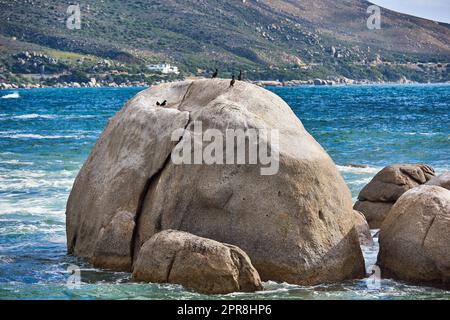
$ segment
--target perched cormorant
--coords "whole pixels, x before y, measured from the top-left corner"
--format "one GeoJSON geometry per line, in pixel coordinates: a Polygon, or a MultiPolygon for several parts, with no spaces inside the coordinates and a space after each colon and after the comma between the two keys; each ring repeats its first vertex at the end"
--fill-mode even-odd
{"type": "Polygon", "coordinates": [[[230,87],[233,87],[236,81],[235,79],[235,75],[233,73],[232,78],[232,79],[230,83],[230,87]]]}
{"type": "Polygon", "coordinates": [[[242,70],[239,71],[238,80],[241,81],[243,80],[243,75],[242,70]]]}
{"type": "Polygon", "coordinates": [[[167,105],[167,100],[164,100],[161,104],[158,100],[156,103],[157,106],[159,106],[163,107],[167,105]]]}
{"type": "Polygon", "coordinates": [[[216,67],[214,74],[213,72],[212,78],[216,78],[218,75],[218,70],[216,67]]]}

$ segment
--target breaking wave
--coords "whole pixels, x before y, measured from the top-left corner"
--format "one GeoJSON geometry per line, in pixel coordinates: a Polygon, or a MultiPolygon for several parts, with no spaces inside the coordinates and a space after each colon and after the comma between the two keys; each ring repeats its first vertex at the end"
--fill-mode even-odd
{"type": "Polygon", "coordinates": [[[5,95],[0,98],[4,99],[16,99],[20,98],[20,96],[19,92],[13,92],[13,93],[5,95]]]}

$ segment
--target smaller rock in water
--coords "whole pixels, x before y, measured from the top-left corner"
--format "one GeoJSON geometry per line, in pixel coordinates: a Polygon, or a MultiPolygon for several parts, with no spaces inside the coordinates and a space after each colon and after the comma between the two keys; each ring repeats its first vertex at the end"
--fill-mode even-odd
{"type": "Polygon", "coordinates": [[[428,284],[450,288],[450,191],[441,187],[435,186],[423,185],[410,190],[401,197],[393,207],[383,224],[380,231],[380,250],[377,264],[381,269],[383,278],[392,278],[420,284],[428,284]]]}
{"type": "Polygon", "coordinates": [[[159,283],[170,283],[179,284],[199,292],[209,294],[225,294],[235,292],[251,292],[263,290],[259,274],[253,266],[247,254],[238,247],[199,237],[186,232],[167,230],[158,233],[144,243],[134,266],[133,279],[140,281],[159,283]]]}
{"type": "Polygon", "coordinates": [[[373,246],[374,242],[370,231],[370,228],[367,221],[365,217],[361,212],[354,210],[355,220],[355,226],[358,233],[360,244],[364,246],[373,246]]]}
{"type": "Polygon", "coordinates": [[[378,229],[394,204],[406,191],[423,184],[435,177],[435,173],[434,169],[426,165],[398,164],[386,167],[382,170],[373,178],[371,182],[364,187],[358,196],[358,200],[355,205],[354,209],[363,213],[372,229],[378,229]]]}
{"type": "Polygon", "coordinates": [[[431,180],[426,183],[427,185],[431,185],[443,187],[444,188],[450,190],[450,171],[449,171],[437,177],[432,178],[431,180]]]}

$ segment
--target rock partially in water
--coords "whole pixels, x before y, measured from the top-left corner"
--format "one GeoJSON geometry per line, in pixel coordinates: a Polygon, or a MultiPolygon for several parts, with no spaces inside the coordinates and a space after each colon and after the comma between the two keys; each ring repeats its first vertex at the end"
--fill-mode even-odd
{"type": "Polygon", "coordinates": [[[439,186],[444,188],[450,190],[450,171],[448,171],[437,177],[435,177],[428,181],[426,184],[429,185],[439,186]]]}
{"type": "Polygon", "coordinates": [[[261,281],[258,273],[251,263],[250,259],[245,252],[235,246],[220,243],[216,241],[200,237],[184,232],[168,230],[156,234],[144,243],[134,266],[133,276],[135,280],[148,282],[180,284],[201,293],[212,294],[226,294],[234,292],[251,292],[263,290],[261,281]]]}
{"type": "Polygon", "coordinates": [[[370,231],[370,228],[367,221],[365,217],[361,212],[354,210],[355,221],[356,225],[356,229],[358,233],[360,244],[364,246],[373,246],[374,242],[370,231]]]}
{"type": "Polygon", "coordinates": [[[376,229],[380,227],[386,216],[395,203],[404,193],[412,188],[416,187],[425,183],[435,176],[434,169],[426,165],[398,164],[386,167],[382,170],[373,178],[371,182],[364,187],[358,196],[358,200],[355,205],[354,209],[363,213],[372,229],[376,229]]]}
{"type": "MultiPolygon", "coordinates": [[[[143,244],[157,233],[167,229],[181,230],[206,238],[238,246],[248,254],[262,279],[308,285],[364,277],[364,262],[356,231],[350,192],[331,158],[306,130],[287,104],[273,93],[254,85],[239,81],[231,88],[229,80],[209,79],[165,84],[153,87],[138,94],[109,122],[75,181],[67,206],[67,232],[69,253],[96,261],[99,266],[108,268],[122,265],[124,270],[131,270],[143,244]],[[202,130],[213,129],[225,138],[229,129],[277,131],[279,137],[278,145],[269,145],[269,150],[279,155],[274,175],[262,175],[262,169],[269,169],[258,160],[258,164],[188,164],[175,164],[171,159],[194,134],[198,123],[202,125],[202,130]],[[128,222],[112,223],[119,212],[125,212],[135,223],[133,232],[128,222]],[[180,142],[171,140],[171,134],[178,128],[183,134],[180,142]],[[127,226],[123,232],[115,231],[115,225],[127,226]],[[156,102],[169,101],[165,108],[156,106],[156,102]]],[[[203,141],[203,148],[211,144],[203,141]]]]}
{"type": "Polygon", "coordinates": [[[450,289],[450,191],[441,187],[424,185],[410,190],[403,195],[396,203],[382,225],[380,232],[380,250],[377,264],[381,268],[383,278],[392,278],[422,284],[420,283],[442,286],[450,289]]]}

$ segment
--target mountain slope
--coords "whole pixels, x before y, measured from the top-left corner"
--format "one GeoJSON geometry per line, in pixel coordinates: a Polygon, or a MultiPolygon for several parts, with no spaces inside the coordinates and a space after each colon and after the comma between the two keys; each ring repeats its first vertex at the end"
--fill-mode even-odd
{"type": "MultiPolygon", "coordinates": [[[[450,62],[450,26],[382,9],[382,30],[369,30],[366,25],[368,2],[355,0],[275,0],[271,1],[255,0],[165,0],[161,1],[149,0],[108,1],[86,0],[81,5],[82,30],[70,30],[66,28],[67,4],[59,1],[41,0],[0,0],[0,34],[9,37],[15,37],[22,42],[39,44],[45,47],[93,55],[132,63],[168,61],[180,65],[184,71],[195,74],[200,69],[209,69],[215,66],[225,69],[245,68],[255,77],[267,77],[298,78],[314,74],[351,76],[354,72],[360,77],[379,77],[380,67],[373,71],[373,61],[386,61],[401,64],[408,62],[450,62]]],[[[448,73],[439,76],[445,80],[448,73]]]]}

